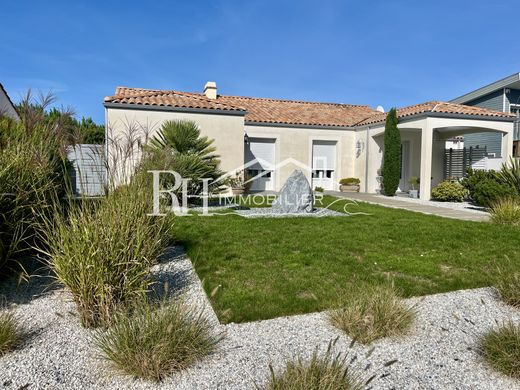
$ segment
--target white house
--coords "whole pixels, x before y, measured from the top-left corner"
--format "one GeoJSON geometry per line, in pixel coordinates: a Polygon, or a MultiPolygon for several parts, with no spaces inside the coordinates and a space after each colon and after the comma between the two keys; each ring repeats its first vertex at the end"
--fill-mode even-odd
{"type": "MultiPolygon", "coordinates": [[[[262,175],[253,185],[254,190],[278,190],[298,164],[308,166],[307,175],[313,186],[318,186],[337,191],[339,178],[348,177],[360,178],[362,191],[374,193],[380,189],[380,171],[383,153],[383,138],[386,114],[363,105],[324,103],[219,95],[215,82],[207,82],[203,93],[198,93],[118,87],[114,95],[105,98],[108,155],[121,155],[114,151],[126,143],[146,143],[165,120],[185,119],[195,121],[201,129],[202,134],[212,138],[221,157],[222,169],[232,173],[246,164],[252,175],[262,175]]],[[[409,176],[419,177],[421,198],[429,200],[432,187],[444,179],[443,165],[445,142],[453,137],[476,132],[493,132],[501,135],[504,161],[511,155],[515,116],[482,108],[442,102],[429,102],[399,109],[398,115],[402,141],[402,169],[400,190],[407,190],[409,176]]],[[[123,162],[119,156],[108,162],[113,168],[131,170],[135,160],[123,162]]]]}

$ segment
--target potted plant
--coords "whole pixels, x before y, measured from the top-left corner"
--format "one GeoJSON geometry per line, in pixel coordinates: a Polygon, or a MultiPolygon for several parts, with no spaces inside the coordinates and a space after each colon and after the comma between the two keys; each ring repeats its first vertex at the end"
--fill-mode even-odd
{"type": "Polygon", "coordinates": [[[343,192],[359,192],[360,188],[360,180],[357,178],[344,178],[339,181],[340,187],[340,191],[343,192]]]}
{"type": "Polygon", "coordinates": [[[243,170],[235,172],[235,177],[229,179],[229,185],[231,188],[233,195],[241,195],[245,193],[248,193],[252,185],[251,177],[249,173],[243,170]]]}
{"type": "Polygon", "coordinates": [[[246,186],[244,178],[244,174],[243,171],[239,171],[241,172],[236,172],[235,177],[234,177],[229,180],[229,184],[231,188],[233,196],[234,195],[239,195],[244,194],[245,191],[246,193],[246,186]]]}
{"type": "Polygon", "coordinates": [[[415,188],[420,184],[419,178],[413,176],[409,178],[408,183],[411,187],[411,188],[409,191],[409,197],[414,198],[418,198],[418,196],[419,190],[415,188]]]}

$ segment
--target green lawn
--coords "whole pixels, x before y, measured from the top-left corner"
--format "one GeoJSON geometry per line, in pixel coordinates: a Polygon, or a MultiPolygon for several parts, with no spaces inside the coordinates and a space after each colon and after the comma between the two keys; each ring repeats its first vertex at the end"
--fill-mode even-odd
{"type": "MultiPolygon", "coordinates": [[[[329,307],[355,283],[380,283],[391,278],[406,297],[490,285],[497,265],[505,267],[519,267],[520,229],[475,222],[459,221],[361,203],[348,208],[349,212],[362,212],[370,214],[347,217],[261,219],[248,219],[234,215],[205,217],[183,217],[174,219],[174,233],[178,243],[184,245],[192,261],[217,314],[222,322],[243,322],[322,310],[329,307]]],[[[330,207],[341,210],[346,201],[340,200],[330,207]]],[[[326,204],[336,199],[325,197],[326,204]]]]}

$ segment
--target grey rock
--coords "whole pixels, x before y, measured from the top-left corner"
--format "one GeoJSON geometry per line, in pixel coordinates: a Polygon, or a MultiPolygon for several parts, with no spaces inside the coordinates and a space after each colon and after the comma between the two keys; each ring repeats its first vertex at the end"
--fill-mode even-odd
{"type": "Polygon", "coordinates": [[[311,213],[313,210],[313,203],[314,199],[313,192],[306,177],[301,170],[295,170],[287,180],[280,192],[278,198],[272,203],[272,209],[274,212],[287,214],[300,213],[311,213]]]}

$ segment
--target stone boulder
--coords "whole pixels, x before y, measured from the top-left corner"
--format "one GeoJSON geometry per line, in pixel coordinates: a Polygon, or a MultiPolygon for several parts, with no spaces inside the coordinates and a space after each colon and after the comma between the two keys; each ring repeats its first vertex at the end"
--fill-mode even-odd
{"type": "Polygon", "coordinates": [[[303,172],[300,170],[295,170],[291,175],[283,186],[277,199],[273,202],[272,207],[273,212],[280,213],[309,213],[313,211],[313,205],[314,199],[313,192],[309,183],[303,172]]]}

